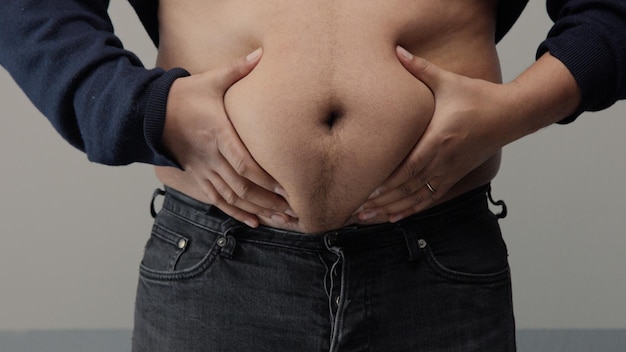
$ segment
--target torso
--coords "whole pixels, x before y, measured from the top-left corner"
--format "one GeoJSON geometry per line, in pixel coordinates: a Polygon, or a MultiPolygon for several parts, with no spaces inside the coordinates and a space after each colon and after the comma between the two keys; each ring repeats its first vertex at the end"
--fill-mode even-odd
{"type": "MultiPolygon", "coordinates": [[[[242,140],[256,161],[286,189],[289,203],[300,219],[288,229],[304,232],[318,232],[341,227],[350,216],[405,158],[418,140],[431,119],[435,101],[428,88],[409,73],[397,59],[394,47],[398,44],[446,69],[469,76],[495,81],[500,81],[500,71],[494,42],[495,2],[490,0],[397,0],[375,1],[340,0],[270,0],[266,1],[238,0],[187,1],[161,0],[159,11],[160,43],[158,65],[165,68],[184,67],[192,73],[200,73],[225,64],[260,47],[264,49],[262,60],[253,71],[229,89],[225,97],[226,110],[242,140]]],[[[499,165],[499,153],[460,181],[441,201],[448,199],[487,182],[495,176],[499,165]]],[[[197,199],[206,201],[190,176],[177,169],[157,167],[157,175],[162,182],[197,199]]],[[[267,220],[265,225],[282,227],[267,220]]]]}

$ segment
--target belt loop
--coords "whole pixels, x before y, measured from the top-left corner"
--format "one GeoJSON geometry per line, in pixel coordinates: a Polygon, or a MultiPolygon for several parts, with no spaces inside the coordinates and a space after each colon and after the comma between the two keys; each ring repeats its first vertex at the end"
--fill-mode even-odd
{"type": "Polygon", "coordinates": [[[220,232],[224,235],[222,236],[226,236],[234,229],[240,227],[242,227],[241,223],[239,222],[235,219],[231,217],[228,217],[227,219],[223,221],[220,225],[220,232]]]}
{"type": "Polygon", "coordinates": [[[236,238],[230,235],[226,235],[223,237],[218,238],[217,245],[221,248],[220,255],[228,259],[231,259],[235,250],[236,246],[236,238]]]}
{"type": "Polygon", "coordinates": [[[398,226],[398,230],[401,231],[404,237],[407,248],[408,254],[408,261],[415,261],[419,259],[419,255],[420,251],[418,245],[418,237],[413,231],[409,231],[403,226],[398,226]]]}
{"type": "Polygon", "coordinates": [[[157,214],[156,210],[155,209],[155,200],[159,195],[163,196],[167,193],[165,191],[159,188],[157,188],[153,193],[152,198],[150,204],[150,213],[152,217],[152,218],[156,218],[157,214]]]}
{"type": "Polygon", "coordinates": [[[494,200],[491,193],[491,185],[489,185],[487,191],[487,195],[490,202],[492,204],[496,206],[500,206],[502,208],[501,209],[500,213],[496,214],[495,214],[498,219],[502,219],[506,217],[508,213],[507,207],[504,201],[502,200],[494,201],[494,200]]]}
{"type": "Polygon", "coordinates": [[[222,236],[218,238],[217,243],[218,246],[221,247],[220,255],[226,258],[231,259],[235,250],[237,241],[235,237],[231,233],[236,229],[245,226],[241,224],[236,220],[231,217],[223,222],[220,226],[221,228],[222,236]]]}

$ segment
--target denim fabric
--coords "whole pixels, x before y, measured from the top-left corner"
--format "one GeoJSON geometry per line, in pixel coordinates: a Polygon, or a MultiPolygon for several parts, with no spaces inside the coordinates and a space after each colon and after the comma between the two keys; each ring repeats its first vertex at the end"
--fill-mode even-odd
{"type": "Polygon", "coordinates": [[[136,305],[133,352],[262,351],[288,351],[293,352],[326,351],[427,352],[516,351],[510,279],[506,247],[502,239],[497,218],[489,209],[487,201],[487,185],[396,224],[353,227],[312,235],[267,228],[252,229],[225,215],[216,208],[199,202],[171,189],[166,189],[163,207],[158,213],[141,265],[136,305]]]}

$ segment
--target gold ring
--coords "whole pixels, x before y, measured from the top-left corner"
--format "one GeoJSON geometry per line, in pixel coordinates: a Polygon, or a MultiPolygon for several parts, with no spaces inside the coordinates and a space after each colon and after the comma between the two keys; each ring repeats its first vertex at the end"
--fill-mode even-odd
{"type": "Polygon", "coordinates": [[[430,192],[434,194],[436,192],[434,188],[431,186],[429,182],[426,182],[426,186],[429,190],[430,192]]]}

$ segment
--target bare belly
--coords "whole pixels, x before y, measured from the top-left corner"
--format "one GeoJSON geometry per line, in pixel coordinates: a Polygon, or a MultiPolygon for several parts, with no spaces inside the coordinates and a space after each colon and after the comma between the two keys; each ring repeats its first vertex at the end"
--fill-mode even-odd
{"type": "MultiPolygon", "coordinates": [[[[252,72],[229,89],[225,97],[226,111],[240,137],[256,161],[283,186],[288,195],[288,202],[300,219],[288,228],[304,232],[317,232],[341,227],[350,216],[402,161],[417,142],[431,119],[435,102],[430,90],[407,71],[395,56],[395,45],[400,44],[448,69],[468,75],[493,80],[499,80],[499,69],[493,41],[493,4],[478,1],[454,0],[442,5],[436,0],[409,1],[397,0],[374,3],[358,1],[211,1],[186,3],[175,0],[160,1],[160,34],[159,65],[165,67],[182,66],[194,73],[207,71],[262,46],[264,50],[263,59],[252,72]]],[[[460,182],[446,199],[489,181],[496,174],[499,155],[495,157],[460,182]]],[[[157,168],[157,174],[164,183],[203,201],[192,179],[182,171],[170,168],[157,168]]],[[[281,227],[265,219],[265,225],[281,227]]]]}

